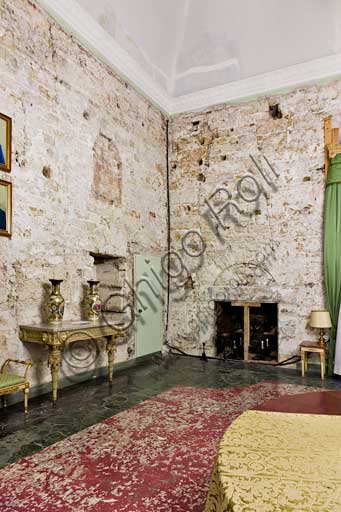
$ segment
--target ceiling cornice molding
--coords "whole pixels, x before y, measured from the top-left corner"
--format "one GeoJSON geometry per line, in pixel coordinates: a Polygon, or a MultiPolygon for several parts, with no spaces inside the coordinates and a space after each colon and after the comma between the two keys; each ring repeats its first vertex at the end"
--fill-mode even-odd
{"type": "Polygon", "coordinates": [[[202,110],[223,103],[242,101],[255,97],[274,93],[327,79],[341,77],[341,53],[306,62],[230,83],[177,97],[172,97],[157,84],[153,80],[143,69],[75,0],[36,0],[40,5],[68,31],[72,33],[84,47],[92,52],[165,113],[171,115],[192,111],[202,110]]]}
{"type": "Polygon", "coordinates": [[[246,100],[254,97],[281,92],[300,86],[318,82],[323,80],[341,77],[341,54],[333,55],[284,68],[260,75],[240,80],[219,86],[203,90],[175,98],[171,98],[171,115],[192,111],[201,110],[222,103],[234,102],[246,100]]]}
{"type": "Polygon", "coordinates": [[[76,38],[82,45],[126,80],[134,87],[165,113],[168,114],[170,110],[170,95],[159,86],[153,80],[125,50],[117,44],[115,40],[74,0],[37,0],[38,3],[64,28],[76,38]]]}

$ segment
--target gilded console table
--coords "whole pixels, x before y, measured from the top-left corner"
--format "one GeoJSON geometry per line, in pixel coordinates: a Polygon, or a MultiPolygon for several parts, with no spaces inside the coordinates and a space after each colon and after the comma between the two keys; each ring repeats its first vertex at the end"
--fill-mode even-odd
{"type": "Polygon", "coordinates": [[[86,341],[90,339],[96,339],[101,337],[105,337],[107,341],[106,348],[108,359],[109,382],[112,383],[112,378],[115,348],[115,340],[120,334],[113,326],[101,321],[70,321],[55,325],[45,323],[20,326],[19,337],[22,342],[30,342],[40,344],[48,349],[48,365],[51,371],[53,400],[55,403],[57,399],[58,383],[58,377],[62,356],[63,348],[69,344],[78,341],[86,341]]]}

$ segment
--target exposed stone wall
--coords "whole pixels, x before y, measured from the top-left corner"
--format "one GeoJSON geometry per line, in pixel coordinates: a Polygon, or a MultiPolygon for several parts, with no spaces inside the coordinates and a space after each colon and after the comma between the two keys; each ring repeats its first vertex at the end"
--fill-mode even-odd
{"type": "Polygon", "coordinates": [[[211,298],[222,300],[247,299],[279,302],[279,345],[280,359],[295,353],[299,344],[304,340],[316,338],[316,333],[306,327],[311,308],[325,306],[322,265],[322,233],[324,186],[324,147],[323,118],[333,114],[334,126],[341,122],[341,82],[333,82],[326,85],[306,87],[287,93],[235,105],[222,105],[202,112],[179,115],[172,122],[171,206],[172,216],[172,246],[179,251],[187,230],[198,230],[207,245],[202,258],[191,258],[182,253],[184,263],[190,270],[192,283],[183,292],[184,296],[177,301],[179,293],[172,295],[170,342],[196,354],[202,349],[198,343],[207,342],[210,354],[214,353],[215,319],[211,298]],[[230,210],[235,219],[218,217],[226,226],[225,231],[208,211],[206,200],[213,194],[210,204],[216,213],[227,203],[227,192],[214,193],[219,186],[229,190],[241,213],[233,205],[230,210]],[[283,114],[282,119],[272,119],[269,113],[269,104],[278,104],[283,114]],[[250,155],[261,165],[272,183],[268,184],[261,175],[250,155]],[[258,186],[264,189],[258,201],[245,202],[242,197],[250,199],[258,194],[258,186]],[[252,174],[256,181],[242,179],[247,174],[252,174]],[[270,169],[263,156],[272,164],[274,172],[270,169]]]}
{"type": "MultiPolygon", "coordinates": [[[[125,277],[132,283],[132,254],[164,255],[167,249],[167,239],[165,121],[162,114],[132,88],[81,47],[38,7],[29,0],[0,0],[0,111],[13,118],[13,169],[11,174],[0,172],[0,178],[13,181],[13,235],[11,239],[0,238],[0,340],[1,361],[8,357],[29,358],[35,362],[32,378],[33,385],[50,381],[45,352],[39,347],[22,343],[18,337],[19,324],[37,322],[44,318],[49,278],[63,278],[62,291],[66,301],[65,319],[80,319],[85,281],[97,275],[90,253],[106,253],[119,258],[119,282],[125,277]]],[[[279,302],[279,338],[281,359],[295,352],[299,343],[316,335],[306,328],[308,314],[313,307],[324,305],[322,266],[322,225],[324,181],[323,117],[332,113],[336,125],[341,122],[341,82],[334,82],[326,85],[306,87],[293,92],[233,105],[222,105],[203,112],[179,115],[171,121],[170,191],[172,219],[172,247],[180,252],[181,260],[173,257],[181,272],[172,282],[169,330],[169,341],[195,353],[201,352],[200,343],[207,342],[210,353],[214,354],[215,316],[210,300],[252,299],[279,302]],[[217,213],[228,201],[226,189],[231,193],[233,219],[218,215],[226,230],[208,212],[207,199],[217,213]],[[279,103],[284,117],[273,120],[269,114],[269,104],[279,103]],[[258,201],[243,201],[242,196],[251,198],[258,190],[263,187],[258,201]],[[189,230],[198,231],[206,244],[200,257],[200,239],[189,230]],[[250,155],[261,165],[270,184],[261,175],[250,155]],[[242,179],[248,174],[254,175],[254,181],[242,179]],[[274,170],[270,169],[264,158],[268,159],[274,170]]],[[[134,356],[134,337],[128,335],[118,349],[117,362],[134,356]]],[[[99,357],[94,364],[104,366],[106,357],[99,357]]]]}
{"type": "MultiPolygon", "coordinates": [[[[132,281],[132,258],[134,253],[158,255],[163,254],[166,248],[165,121],[161,113],[133,89],[82,48],[34,3],[27,0],[0,0],[0,111],[13,118],[13,169],[11,174],[0,173],[1,178],[13,181],[13,235],[11,239],[0,238],[0,361],[8,357],[28,358],[36,362],[31,376],[34,385],[51,379],[46,364],[47,354],[43,349],[22,343],[18,337],[18,325],[41,321],[48,292],[48,279],[52,277],[65,279],[61,289],[66,301],[65,319],[80,319],[85,281],[97,275],[90,252],[105,253],[126,258],[125,270],[127,279],[132,281]]],[[[128,339],[118,348],[117,361],[128,359],[127,342],[134,353],[134,339],[128,339]]],[[[105,356],[95,362],[99,366],[107,364],[105,356]]]]}

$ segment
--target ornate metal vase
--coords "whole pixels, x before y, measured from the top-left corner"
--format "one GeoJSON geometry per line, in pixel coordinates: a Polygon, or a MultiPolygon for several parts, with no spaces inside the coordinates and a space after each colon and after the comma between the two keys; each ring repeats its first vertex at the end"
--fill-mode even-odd
{"type": "Polygon", "coordinates": [[[60,292],[60,286],[63,281],[64,280],[50,279],[51,285],[52,285],[52,289],[51,293],[49,297],[48,306],[48,323],[53,324],[58,324],[62,322],[64,311],[64,299],[60,292]]]}
{"type": "Polygon", "coordinates": [[[100,297],[98,293],[98,287],[99,281],[93,280],[88,280],[89,287],[89,291],[87,299],[87,311],[88,319],[95,321],[99,319],[101,312],[101,302],[100,297]]]}

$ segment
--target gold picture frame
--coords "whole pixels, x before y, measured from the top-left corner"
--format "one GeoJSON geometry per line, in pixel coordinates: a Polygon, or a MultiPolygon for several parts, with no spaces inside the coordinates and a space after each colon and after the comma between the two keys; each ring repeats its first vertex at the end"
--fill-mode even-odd
{"type": "Polygon", "coordinates": [[[5,115],[0,113],[0,171],[11,172],[12,148],[12,119],[5,115]]]}
{"type": "Polygon", "coordinates": [[[12,183],[0,179],[0,236],[11,237],[12,233],[12,183]]]}

